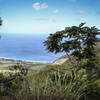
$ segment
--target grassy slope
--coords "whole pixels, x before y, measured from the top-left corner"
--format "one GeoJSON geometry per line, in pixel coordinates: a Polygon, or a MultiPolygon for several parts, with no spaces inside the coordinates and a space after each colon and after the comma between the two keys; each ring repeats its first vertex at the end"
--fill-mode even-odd
{"type": "MultiPolygon", "coordinates": [[[[71,64],[70,60],[68,60],[65,62],[63,63],[65,64],[58,64],[59,59],[58,58],[57,63],[56,65],[55,62],[53,64],[43,67],[41,70],[37,71],[37,73],[30,74],[29,76],[31,80],[34,79],[38,82],[40,82],[40,85],[42,81],[43,82],[50,74],[58,71],[62,73],[63,73],[63,72],[67,74],[71,74],[71,70],[68,69],[72,67],[72,62],[71,64]]],[[[85,72],[85,70],[83,69],[79,71],[79,75],[80,74],[83,72],[85,72]]],[[[99,56],[97,57],[100,57],[100,53],[96,54],[99,56]]],[[[100,79],[96,82],[99,83],[100,83],[100,79]]],[[[61,61],[63,59],[62,57],[61,61]]],[[[85,76],[84,75],[84,77],[85,77],[85,76]]]]}

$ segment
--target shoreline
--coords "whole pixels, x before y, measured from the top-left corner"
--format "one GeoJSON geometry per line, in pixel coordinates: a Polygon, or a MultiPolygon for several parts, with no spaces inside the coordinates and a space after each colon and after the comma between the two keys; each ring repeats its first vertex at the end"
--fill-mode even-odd
{"type": "Polygon", "coordinates": [[[9,68],[17,64],[20,64],[26,68],[28,68],[30,72],[34,72],[35,71],[36,72],[42,68],[48,66],[46,65],[50,65],[52,63],[45,62],[41,62],[37,61],[39,62],[35,61],[21,60],[14,59],[5,57],[0,57],[0,73],[3,72],[3,73],[8,72],[10,72],[9,68]]]}
{"type": "Polygon", "coordinates": [[[27,62],[38,63],[51,63],[53,62],[45,61],[37,61],[29,60],[19,59],[15,58],[3,57],[0,56],[0,61],[4,60],[11,61],[17,61],[21,62],[19,61],[23,62],[27,62]]]}

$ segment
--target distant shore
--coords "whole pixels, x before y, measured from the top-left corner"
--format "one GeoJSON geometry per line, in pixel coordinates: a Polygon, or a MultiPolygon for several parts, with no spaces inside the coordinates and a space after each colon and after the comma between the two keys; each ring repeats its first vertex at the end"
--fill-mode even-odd
{"type": "Polygon", "coordinates": [[[9,67],[14,66],[12,65],[20,64],[32,71],[41,69],[42,68],[50,64],[51,63],[43,62],[37,61],[39,62],[35,61],[23,60],[11,59],[13,58],[0,57],[0,72],[8,72],[9,71],[9,67]]]}
{"type": "Polygon", "coordinates": [[[20,59],[12,58],[4,57],[0,57],[0,61],[4,60],[7,61],[20,61],[18,62],[22,61],[26,62],[30,62],[43,63],[51,63],[47,61],[40,61],[28,60],[20,59]]]}

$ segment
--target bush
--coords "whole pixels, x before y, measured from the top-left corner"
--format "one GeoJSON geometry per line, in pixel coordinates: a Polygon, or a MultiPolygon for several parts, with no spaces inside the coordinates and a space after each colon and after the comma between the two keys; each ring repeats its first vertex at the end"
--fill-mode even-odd
{"type": "Polygon", "coordinates": [[[9,73],[9,75],[6,75],[0,74],[0,96],[11,96],[15,94],[17,92],[22,89],[25,82],[25,78],[27,74],[27,69],[23,68],[23,66],[18,64],[19,65],[10,66],[10,69],[11,67],[14,71],[19,70],[17,72],[13,73],[9,73]]]}

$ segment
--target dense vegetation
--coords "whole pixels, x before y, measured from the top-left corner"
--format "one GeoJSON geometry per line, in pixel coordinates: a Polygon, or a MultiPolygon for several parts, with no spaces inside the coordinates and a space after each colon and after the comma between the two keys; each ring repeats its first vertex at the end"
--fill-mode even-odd
{"type": "Polygon", "coordinates": [[[67,62],[61,65],[49,65],[37,72],[32,73],[28,73],[28,70],[23,66],[20,64],[18,64],[14,66],[10,66],[10,70],[16,70],[16,73],[7,75],[0,74],[0,100],[99,100],[100,94],[100,84],[99,86],[100,80],[100,70],[99,65],[100,67],[100,62],[99,57],[100,59],[100,54],[95,48],[99,38],[96,37],[100,34],[100,32],[97,28],[93,27],[84,26],[85,24],[86,23],[82,23],[78,26],[67,27],[63,30],[50,35],[46,41],[45,40],[44,44],[49,52],[59,53],[60,52],[65,52],[65,55],[66,53],[68,59],[67,62]]]}

